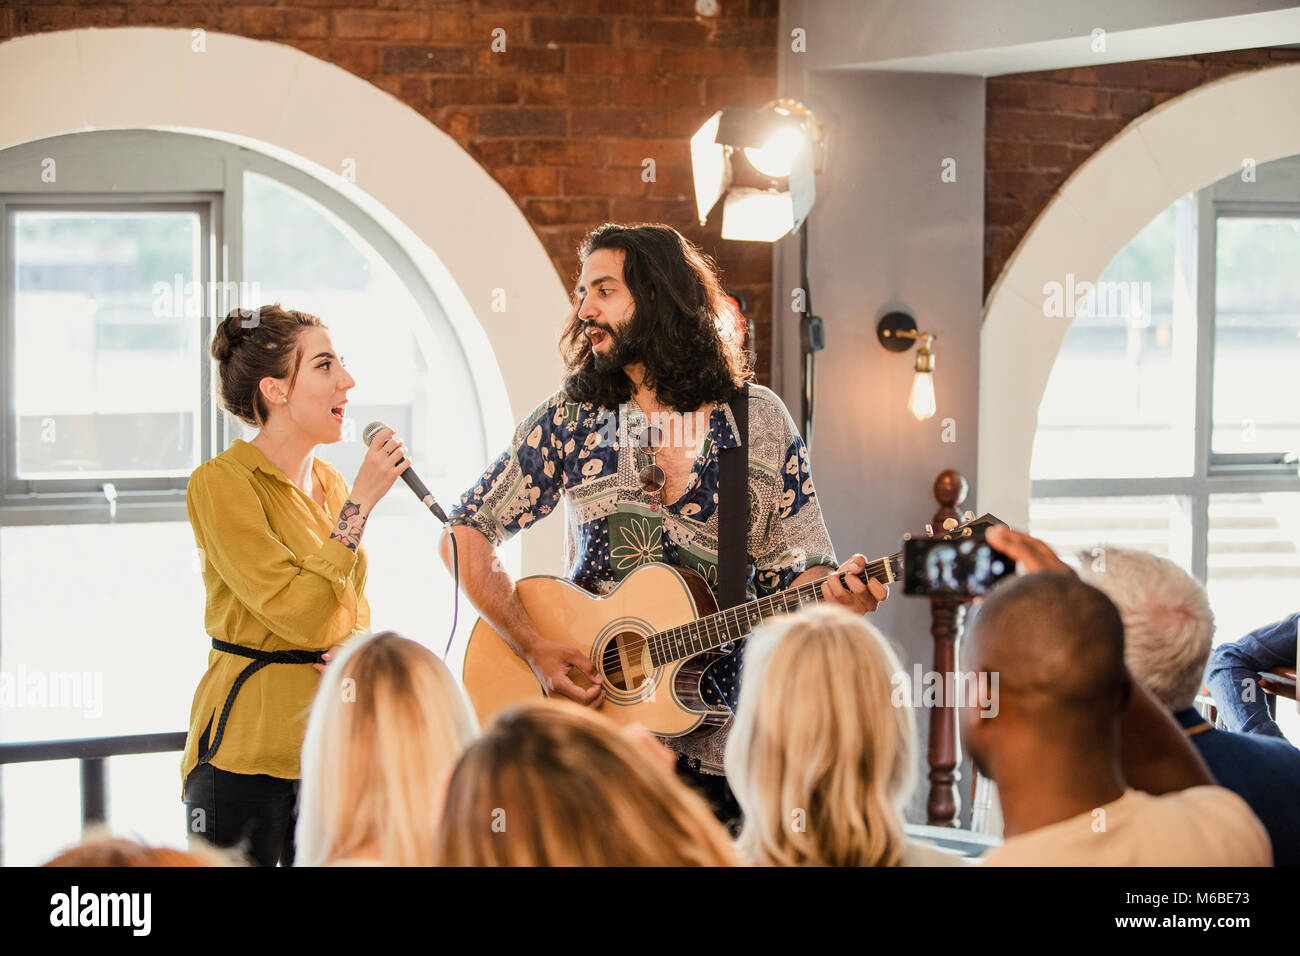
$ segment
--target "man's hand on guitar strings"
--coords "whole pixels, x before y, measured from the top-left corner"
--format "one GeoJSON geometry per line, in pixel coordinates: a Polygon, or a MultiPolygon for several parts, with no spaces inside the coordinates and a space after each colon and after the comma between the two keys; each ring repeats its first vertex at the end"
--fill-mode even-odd
{"type": "Polygon", "coordinates": [[[866,569],[866,557],[859,553],[852,556],[824,579],[822,586],[822,595],[826,600],[840,605],[857,614],[863,614],[876,610],[880,602],[888,598],[888,586],[872,577],[865,584],[858,576],[866,569]],[[850,572],[844,579],[847,583],[847,587],[838,576],[843,572],[850,572]]]}
{"type": "Polygon", "coordinates": [[[529,650],[528,662],[548,696],[557,695],[587,706],[599,707],[605,696],[602,678],[594,663],[579,651],[558,642],[542,641],[529,650]],[[592,685],[584,690],[568,674],[576,668],[592,685]]]}

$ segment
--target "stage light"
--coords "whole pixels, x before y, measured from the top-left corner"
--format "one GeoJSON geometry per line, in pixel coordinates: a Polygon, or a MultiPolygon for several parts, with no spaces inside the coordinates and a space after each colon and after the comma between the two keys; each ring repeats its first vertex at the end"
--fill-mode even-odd
{"type": "Polygon", "coordinates": [[[814,179],[817,153],[821,146],[821,129],[809,107],[794,100],[776,100],[761,109],[724,108],[709,118],[690,140],[698,219],[702,226],[722,198],[722,237],[735,240],[773,242],[803,225],[815,200],[814,179]]]}

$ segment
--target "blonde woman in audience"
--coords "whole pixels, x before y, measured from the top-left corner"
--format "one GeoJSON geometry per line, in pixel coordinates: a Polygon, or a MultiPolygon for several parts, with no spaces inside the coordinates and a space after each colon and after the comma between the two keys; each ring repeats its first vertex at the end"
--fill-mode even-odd
{"type": "Polygon", "coordinates": [[[464,754],[449,783],[438,837],[437,862],[442,865],[567,866],[730,866],[736,863],[729,839],[704,802],[675,777],[669,760],[651,751],[657,744],[615,727],[605,719],[574,704],[550,701],[522,706],[502,714],[464,754]]]}
{"type": "Polygon", "coordinates": [[[902,865],[961,865],[962,857],[906,838],[900,806],[911,794],[914,778],[914,719],[909,706],[894,706],[893,678],[902,671],[895,655],[873,624],[836,606],[811,608],[760,627],[750,638],[739,702],[725,754],[727,777],[745,816],[738,847],[743,862],[760,865],[891,866],[902,865]]]}
{"type": "Polygon", "coordinates": [[[388,865],[430,865],[442,793],[456,760],[477,734],[477,723],[458,685],[442,661],[420,644],[388,631],[356,639],[326,668],[310,713],[302,755],[302,788],[296,834],[297,865],[365,864],[388,865]]]}

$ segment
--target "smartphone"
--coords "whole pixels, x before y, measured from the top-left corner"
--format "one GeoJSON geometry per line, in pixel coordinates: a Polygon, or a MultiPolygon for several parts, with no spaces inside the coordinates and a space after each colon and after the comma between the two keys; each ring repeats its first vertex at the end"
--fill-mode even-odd
{"type": "Polygon", "coordinates": [[[1003,578],[1014,575],[1016,568],[1015,561],[995,549],[981,537],[971,536],[951,539],[933,538],[908,539],[903,542],[904,594],[959,598],[983,597],[1003,578]]]}

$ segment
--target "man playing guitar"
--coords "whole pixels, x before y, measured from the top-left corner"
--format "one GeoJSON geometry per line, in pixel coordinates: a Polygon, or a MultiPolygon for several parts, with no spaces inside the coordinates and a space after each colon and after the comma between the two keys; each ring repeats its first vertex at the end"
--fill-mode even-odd
{"type": "MultiPolygon", "coordinates": [[[[526,613],[510,575],[503,571],[495,550],[504,540],[553,511],[563,495],[567,505],[566,579],[594,594],[606,594],[636,567],[655,561],[697,572],[717,594],[719,450],[742,444],[730,404],[753,374],[726,320],[731,315],[711,260],[675,230],[663,225],[605,225],[594,230],[583,243],[581,277],[560,343],[567,371],[561,388],[519,423],[512,442],[454,508],[440,548],[450,569],[450,534],[456,537],[464,589],[482,616],[529,666],[546,691],[598,708],[606,697],[599,670],[581,651],[543,638],[526,613]],[[583,688],[569,676],[576,668],[591,684],[583,688]]],[[[781,399],[767,388],[748,385],[748,522],[745,590],[750,601],[823,577],[822,597],[864,614],[887,597],[887,585],[873,578],[828,576],[837,564],[814,492],[806,447],[781,399]]],[[[720,810],[731,803],[721,769],[727,727],[707,737],[681,737],[667,741],[679,754],[679,768],[720,810]]],[[[742,646],[706,670],[701,692],[712,707],[734,707],[742,646]]],[[[836,570],[863,572],[867,559],[857,553],[836,570]]]]}

